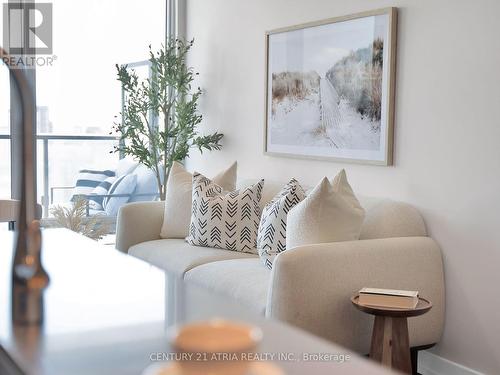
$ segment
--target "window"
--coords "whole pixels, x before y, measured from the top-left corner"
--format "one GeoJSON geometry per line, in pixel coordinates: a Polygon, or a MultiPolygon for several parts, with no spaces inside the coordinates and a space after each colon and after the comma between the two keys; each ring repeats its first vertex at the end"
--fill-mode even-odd
{"type": "Polygon", "coordinates": [[[0,63],[0,145],[0,199],[11,198],[11,176],[10,131],[10,103],[9,72],[6,66],[0,63]]]}
{"type": "Polygon", "coordinates": [[[36,76],[37,100],[37,138],[38,198],[43,204],[45,217],[50,216],[50,206],[56,204],[67,204],[79,170],[84,169],[102,170],[115,168],[119,158],[118,153],[110,153],[117,142],[115,135],[109,133],[121,110],[121,88],[117,78],[115,65],[148,60],[148,44],[158,49],[165,39],[165,0],[125,2],[121,0],[89,0],[84,2],[63,0],[53,0],[53,39],[54,53],[57,57],[52,67],[38,67],[36,76]]]}

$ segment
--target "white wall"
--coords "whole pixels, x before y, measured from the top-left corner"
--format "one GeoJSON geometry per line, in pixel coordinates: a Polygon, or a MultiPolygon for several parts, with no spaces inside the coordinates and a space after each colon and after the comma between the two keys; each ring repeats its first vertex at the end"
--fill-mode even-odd
{"type": "Polygon", "coordinates": [[[200,83],[207,93],[201,106],[206,130],[217,129],[225,134],[223,151],[191,156],[190,165],[211,175],[237,158],[241,175],[285,180],[293,175],[308,184],[315,183],[324,175],[331,176],[344,167],[355,190],[365,195],[386,196],[414,203],[424,215],[431,234],[440,244],[444,253],[447,293],[447,308],[445,333],[435,353],[450,360],[486,373],[500,373],[500,324],[499,320],[500,254],[500,44],[500,1],[446,0],[392,0],[188,0],[187,18],[188,36],[197,38],[190,62],[201,72],[200,83]],[[379,167],[272,157],[263,154],[264,100],[264,31],[276,28],[388,6],[399,6],[395,147],[395,166],[379,167]]]}

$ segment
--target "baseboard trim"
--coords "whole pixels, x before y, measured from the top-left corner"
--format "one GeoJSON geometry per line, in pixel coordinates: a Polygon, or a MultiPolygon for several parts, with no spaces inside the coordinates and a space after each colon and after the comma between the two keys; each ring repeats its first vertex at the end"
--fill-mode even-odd
{"type": "Polygon", "coordinates": [[[418,357],[418,372],[423,375],[484,375],[484,374],[451,361],[436,355],[428,351],[420,351],[418,357]]]}

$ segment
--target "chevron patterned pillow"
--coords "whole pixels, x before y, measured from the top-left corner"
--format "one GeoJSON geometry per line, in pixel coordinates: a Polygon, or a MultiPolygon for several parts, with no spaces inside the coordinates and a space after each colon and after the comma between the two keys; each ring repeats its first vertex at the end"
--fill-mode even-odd
{"type": "Polygon", "coordinates": [[[190,244],[199,246],[220,248],[230,250],[257,254],[256,247],[257,230],[259,225],[260,213],[259,204],[264,184],[264,180],[245,188],[231,192],[224,192],[222,188],[204,176],[196,172],[193,175],[192,212],[189,233],[187,240],[190,244]]]}
{"type": "Polygon", "coordinates": [[[286,249],[286,229],[288,212],[296,205],[306,197],[305,193],[299,182],[295,179],[291,179],[281,190],[265,207],[263,211],[258,231],[257,243],[257,247],[260,257],[266,266],[271,269],[276,256],[286,249]]]}

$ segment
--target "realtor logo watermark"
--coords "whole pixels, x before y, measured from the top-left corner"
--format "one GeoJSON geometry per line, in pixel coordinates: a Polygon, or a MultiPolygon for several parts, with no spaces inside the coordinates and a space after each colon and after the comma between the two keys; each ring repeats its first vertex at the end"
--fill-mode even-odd
{"type": "Polygon", "coordinates": [[[3,47],[11,57],[7,63],[20,67],[51,66],[55,58],[52,54],[53,52],[53,32],[52,3],[15,2],[3,3],[3,47]]]}

